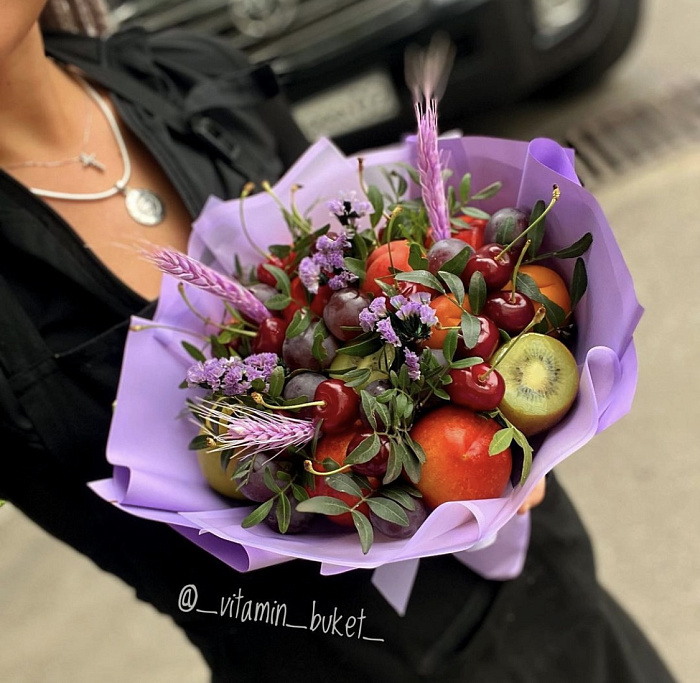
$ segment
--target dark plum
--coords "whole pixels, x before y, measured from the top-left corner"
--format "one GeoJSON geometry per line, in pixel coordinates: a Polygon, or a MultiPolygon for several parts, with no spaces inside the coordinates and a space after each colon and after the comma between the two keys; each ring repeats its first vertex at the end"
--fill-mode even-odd
{"type": "Polygon", "coordinates": [[[428,262],[428,269],[431,273],[436,274],[446,262],[458,255],[465,248],[469,250],[469,256],[473,255],[474,251],[473,247],[462,240],[457,238],[447,238],[438,241],[433,244],[426,254],[428,262]]]}
{"type": "Polygon", "coordinates": [[[282,357],[284,362],[290,370],[303,369],[314,371],[328,368],[335,357],[338,347],[338,341],[331,335],[327,335],[323,340],[322,345],[326,352],[326,357],[321,361],[315,358],[312,352],[314,341],[314,334],[319,322],[313,322],[301,334],[285,339],[282,348],[282,357]]]}
{"type": "Polygon", "coordinates": [[[279,471],[291,472],[292,467],[289,461],[282,460],[275,458],[271,458],[269,454],[261,453],[253,457],[255,458],[247,476],[239,486],[239,490],[248,500],[261,503],[270,499],[276,493],[267,487],[264,481],[264,475],[266,468],[270,473],[276,482],[281,487],[288,483],[276,477],[279,471]]]}
{"type": "Polygon", "coordinates": [[[342,341],[348,341],[358,336],[362,331],[359,325],[359,313],[370,304],[370,297],[362,293],[356,287],[347,287],[333,292],[329,298],[323,310],[323,319],[326,326],[333,336],[342,341]]]}
{"type": "Polygon", "coordinates": [[[376,515],[374,512],[370,511],[370,521],[374,529],[379,532],[390,538],[397,539],[403,539],[413,536],[428,516],[428,510],[422,499],[417,498],[413,499],[415,506],[413,510],[404,509],[410,523],[406,527],[386,520],[376,515]]]}
{"type": "Polygon", "coordinates": [[[506,245],[510,243],[520,235],[529,225],[529,216],[519,209],[512,207],[505,207],[494,212],[485,227],[484,234],[484,243],[497,243],[502,245],[506,245]]]}

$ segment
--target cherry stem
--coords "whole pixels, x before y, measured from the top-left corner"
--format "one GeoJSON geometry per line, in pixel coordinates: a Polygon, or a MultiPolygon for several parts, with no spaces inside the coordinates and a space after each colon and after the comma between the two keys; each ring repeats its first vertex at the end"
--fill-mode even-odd
{"type": "Polygon", "coordinates": [[[251,182],[247,182],[241,191],[239,209],[239,218],[244,235],[251,247],[265,259],[271,259],[271,254],[260,247],[252,238],[248,231],[244,210],[244,200],[253,192],[255,185],[251,182]]]}
{"type": "Polygon", "coordinates": [[[515,301],[516,285],[517,275],[521,265],[523,259],[532,241],[528,239],[520,253],[520,254],[514,268],[511,282],[512,288],[512,292],[510,298],[510,303],[514,303],[515,301]]]}
{"type": "Polygon", "coordinates": [[[503,255],[509,251],[515,244],[519,240],[523,237],[539,223],[544,220],[545,217],[560,197],[561,193],[558,185],[554,184],[553,186],[552,197],[548,205],[536,220],[531,224],[527,228],[500,251],[498,255],[495,256],[495,260],[501,259],[503,255]]]}
{"type": "Polygon", "coordinates": [[[484,373],[476,378],[481,382],[485,381],[488,376],[493,372],[506,356],[513,348],[519,339],[536,325],[543,321],[546,315],[546,310],[544,306],[540,306],[531,320],[525,328],[515,337],[511,341],[509,345],[505,350],[497,359],[495,363],[484,373]]]}
{"type": "Polygon", "coordinates": [[[344,465],[335,470],[327,471],[319,471],[314,468],[311,460],[307,459],[304,462],[304,470],[316,476],[322,476],[324,477],[348,471],[351,469],[352,465],[344,465]]]}
{"type": "Polygon", "coordinates": [[[268,404],[259,392],[252,392],[251,397],[255,403],[269,409],[276,410],[295,410],[301,408],[318,406],[325,407],[327,403],[323,400],[315,401],[300,404],[296,404],[292,406],[283,406],[268,404]]]}

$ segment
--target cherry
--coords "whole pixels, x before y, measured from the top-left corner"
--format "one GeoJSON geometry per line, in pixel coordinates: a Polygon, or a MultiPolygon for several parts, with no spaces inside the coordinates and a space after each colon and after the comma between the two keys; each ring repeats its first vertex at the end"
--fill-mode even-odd
{"type": "Polygon", "coordinates": [[[463,281],[468,286],[472,275],[478,270],[483,276],[488,290],[499,290],[510,280],[516,263],[510,251],[505,252],[502,244],[490,243],[484,245],[475,251],[474,255],[469,260],[462,276],[463,281]]]}
{"type": "Polygon", "coordinates": [[[501,374],[487,363],[483,362],[470,367],[453,369],[449,372],[452,382],[446,386],[446,390],[452,402],[460,406],[469,408],[476,411],[487,411],[495,409],[501,401],[505,392],[505,382],[501,374]]]}
{"type": "Polygon", "coordinates": [[[520,292],[514,291],[498,291],[488,295],[482,311],[483,315],[491,319],[499,328],[512,335],[521,332],[532,320],[535,314],[535,307],[531,299],[520,292]]]}
{"type": "Polygon", "coordinates": [[[258,330],[256,336],[252,339],[251,346],[252,353],[271,352],[281,356],[285,335],[289,322],[283,318],[273,317],[268,317],[259,324],[258,330]]]}
{"type": "Polygon", "coordinates": [[[461,338],[458,350],[460,357],[480,357],[486,360],[492,356],[499,344],[500,340],[500,334],[497,326],[493,320],[483,315],[475,316],[479,321],[480,325],[480,330],[478,338],[474,346],[470,347],[466,347],[461,338]]]}
{"type": "Polygon", "coordinates": [[[258,265],[256,272],[257,278],[260,283],[275,287],[276,285],[276,280],[272,273],[271,273],[263,266],[267,265],[271,265],[284,270],[285,263],[281,258],[274,256],[270,256],[266,261],[258,265]]]}
{"type": "MultiPolygon", "coordinates": [[[[380,442],[380,450],[373,458],[366,462],[351,465],[351,469],[356,473],[364,476],[381,478],[386,474],[390,452],[390,440],[384,435],[378,435],[380,442]]],[[[347,446],[346,457],[366,438],[370,437],[375,433],[371,430],[364,430],[355,434],[355,435],[347,446]]]]}
{"type": "Polygon", "coordinates": [[[329,379],[319,383],[314,394],[314,401],[324,401],[323,405],[314,406],[314,420],[323,420],[321,430],[326,434],[333,434],[344,430],[351,426],[359,417],[360,400],[358,395],[353,388],[349,387],[340,379],[329,379]]]}
{"type": "MultiPolygon", "coordinates": [[[[291,280],[291,295],[292,301],[282,311],[282,317],[291,323],[294,313],[307,305],[307,292],[300,279],[297,277],[291,280]]],[[[312,312],[321,318],[324,308],[334,291],[326,284],[319,286],[318,292],[312,296],[308,306],[312,312]]]]}

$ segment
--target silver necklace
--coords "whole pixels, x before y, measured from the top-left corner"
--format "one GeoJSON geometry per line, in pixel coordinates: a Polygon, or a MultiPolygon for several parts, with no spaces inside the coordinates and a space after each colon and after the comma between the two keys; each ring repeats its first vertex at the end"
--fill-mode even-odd
{"type": "MultiPolygon", "coordinates": [[[[83,79],[78,76],[74,75],[90,97],[97,105],[107,120],[120,152],[124,169],[121,178],[115,182],[113,186],[104,191],[92,193],[70,193],[54,191],[31,187],[30,191],[38,196],[50,198],[77,201],[93,201],[106,199],[120,193],[124,196],[126,209],[130,217],[138,223],[147,226],[155,226],[162,222],[165,215],[165,207],[159,196],[151,190],[143,188],[129,188],[128,183],[131,176],[131,161],[124,141],[114,116],[102,97],[83,79]]],[[[89,155],[83,152],[78,156],[78,160],[85,166],[104,167],[96,159],[94,154],[89,155]]],[[[57,165],[64,165],[60,161],[57,165]]],[[[68,164],[71,160],[65,160],[68,164]]]]}

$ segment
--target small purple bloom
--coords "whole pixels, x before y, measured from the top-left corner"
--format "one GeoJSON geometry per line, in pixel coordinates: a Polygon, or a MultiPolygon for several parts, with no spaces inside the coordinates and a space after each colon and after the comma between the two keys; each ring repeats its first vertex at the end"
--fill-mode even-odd
{"type": "Polygon", "coordinates": [[[397,347],[403,346],[392,325],[390,318],[386,317],[376,322],[376,329],[380,334],[381,337],[385,342],[397,347]]]}
{"type": "Polygon", "coordinates": [[[378,316],[384,316],[387,314],[386,301],[386,297],[376,297],[370,302],[369,306],[369,310],[373,313],[378,316]]]}
{"type": "Polygon", "coordinates": [[[333,290],[338,290],[348,286],[351,283],[359,279],[356,275],[347,270],[342,270],[341,272],[331,277],[328,282],[329,287],[333,290]]]}
{"type": "Polygon", "coordinates": [[[418,355],[409,349],[405,349],[404,353],[405,361],[408,371],[408,375],[411,380],[415,381],[419,380],[421,375],[418,355]]]}
{"type": "Polygon", "coordinates": [[[351,192],[340,192],[338,198],[329,201],[328,206],[330,213],[338,218],[339,222],[343,225],[347,225],[362,217],[373,208],[370,202],[356,199],[357,193],[353,191],[351,192]]]}
{"type": "Polygon", "coordinates": [[[304,287],[311,293],[318,293],[321,271],[320,267],[312,257],[305,257],[300,261],[298,269],[299,277],[304,287]]]}

